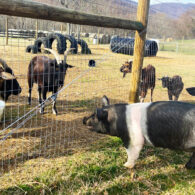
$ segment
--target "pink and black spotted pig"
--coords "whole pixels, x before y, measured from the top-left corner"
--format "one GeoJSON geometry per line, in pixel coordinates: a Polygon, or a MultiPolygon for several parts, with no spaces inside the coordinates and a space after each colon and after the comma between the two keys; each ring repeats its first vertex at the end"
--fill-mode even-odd
{"type": "Polygon", "coordinates": [[[156,147],[169,148],[169,149],[186,151],[193,153],[191,158],[187,164],[186,163],[186,168],[191,169],[195,169],[195,105],[187,103],[182,102],[168,101],[145,103],[125,104],[121,104],[109,105],[109,100],[105,95],[102,100],[103,104],[102,108],[97,108],[95,112],[89,117],[84,117],[83,122],[85,124],[93,127],[93,131],[94,131],[120,137],[122,140],[127,151],[128,159],[124,166],[129,168],[133,168],[141,150],[145,144],[156,147]]]}

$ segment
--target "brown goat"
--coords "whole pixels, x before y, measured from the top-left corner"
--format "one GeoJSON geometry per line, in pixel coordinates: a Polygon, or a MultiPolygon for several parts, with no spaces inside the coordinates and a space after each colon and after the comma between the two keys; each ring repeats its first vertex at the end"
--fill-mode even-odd
{"type": "MultiPolygon", "coordinates": [[[[68,68],[72,68],[73,66],[67,64],[66,62],[66,58],[68,54],[73,48],[68,50],[64,55],[64,60],[61,60],[59,55],[53,50],[45,48],[44,50],[46,50],[52,53],[55,57],[55,59],[51,59],[45,56],[35,56],[30,62],[28,69],[28,74],[29,96],[28,101],[30,105],[31,103],[31,92],[33,87],[33,83],[37,83],[38,85],[39,99],[39,103],[42,104],[42,96],[44,101],[46,100],[46,94],[51,91],[55,95],[58,90],[58,88],[63,87],[65,78],[66,72],[68,68]]],[[[57,115],[56,102],[57,95],[56,94],[53,104],[53,108],[52,106],[53,113],[57,115]]],[[[40,109],[40,113],[44,113],[44,104],[43,104],[40,109]]]]}
{"type": "Polygon", "coordinates": [[[162,86],[163,88],[167,88],[168,90],[168,96],[169,100],[173,100],[173,96],[175,96],[174,99],[174,101],[177,101],[182,90],[183,90],[184,84],[181,77],[177,75],[176,75],[172,77],[165,76],[159,79],[160,80],[162,81],[162,86]]]}
{"type": "MultiPolygon", "coordinates": [[[[147,94],[147,90],[150,89],[151,89],[151,103],[153,100],[153,91],[155,87],[155,82],[156,76],[155,71],[155,67],[154,67],[150,64],[146,66],[148,67],[142,68],[142,72],[140,84],[140,92],[139,90],[140,97],[140,101],[143,102],[147,94]]],[[[123,79],[127,73],[131,73],[132,71],[132,62],[131,60],[124,63],[120,69],[121,72],[123,72],[123,79]]]]}

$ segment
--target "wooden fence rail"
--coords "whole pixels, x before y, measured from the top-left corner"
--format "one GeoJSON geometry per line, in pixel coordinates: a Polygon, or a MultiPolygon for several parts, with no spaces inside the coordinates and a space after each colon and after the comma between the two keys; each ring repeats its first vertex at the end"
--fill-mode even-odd
{"type": "Polygon", "coordinates": [[[116,28],[141,31],[145,28],[144,27],[141,22],[134,21],[117,18],[110,17],[84,13],[85,12],[80,12],[64,8],[52,6],[41,3],[35,2],[28,0],[1,0],[0,3],[0,14],[15,16],[16,16],[39,19],[50,20],[59,22],[63,22],[84,25],[88,25],[95,26],[112,28],[116,28]]]}

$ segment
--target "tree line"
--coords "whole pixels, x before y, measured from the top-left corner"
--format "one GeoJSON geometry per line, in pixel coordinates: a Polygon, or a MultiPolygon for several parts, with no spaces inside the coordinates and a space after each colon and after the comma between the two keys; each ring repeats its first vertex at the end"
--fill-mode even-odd
{"type": "MultiPolygon", "coordinates": [[[[148,32],[148,37],[151,38],[158,38],[158,39],[171,37],[175,39],[191,39],[195,38],[195,8],[188,11],[176,19],[171,18],[165,14],[159,12],[151,13],[149,17],[148,32]]],[[[127,1],[117,0],[107,0],[105,3],[105,0],[57,0],[53,1],[47,0],[35,0],[37,1],[50,4],[57,6],[62,6],[79,11],[86,11],[89,13],[109,16],[113,17],[117,17],[134,20],[136,19],[136,4],[127,1]]],[[[125,36],[134,36],[134,32],[126,30],[102,28],[98,27],[88,26],[81,26],[75,25],[71,25],[71,32],[77,32],[78,30],[82,32],[97,33],[101,33],[105,34],[125,36]]],[[[30,29],[35,30],[36,28],[36,20],[27,18],[15,17],[8,16],[8,27],[11,29],[22,29],[26,30],[30,29]]],[[[64,24],[56,22],[42,20],[38,20],[38,29],[44,31],[67,31],[67,24],[64,24]]],[[[0,19],[0,30],[4,32],[6,28],[5,26],[6,16],[2,16],[0,19]]]]}

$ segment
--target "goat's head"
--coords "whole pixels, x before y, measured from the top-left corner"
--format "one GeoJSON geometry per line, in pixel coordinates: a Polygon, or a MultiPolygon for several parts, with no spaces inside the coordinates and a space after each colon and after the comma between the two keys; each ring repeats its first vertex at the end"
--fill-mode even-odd
{"type": "Polygon", "coordinates": [[[162,76],[164,77],[157,79],[162,81],[162,87],[165,88],[169,86],[171,81],[171,78],[167,76],[162,76]]]}
{"type": "Polygon", "coordinates": [[[74,48],[71,48],[67,50],[64,54],[64,58],[62,61],[61,59],[59,55],[58,55],[56,51],[52,50],[53,49],[44,48],[44,50],[46,50],[50,52],[55,56],[55,61],[56,59],[57,65],[56,70],[58,78],[57,80],[58,82],[58,86],[61,87],[64,85],[64,81],[67,69],[70,68],[72,68],[75,67],[66,63],[67,59],[67,56],[71,50],[74,50],[74,48]]]}
{"type": "Polygon", "coordinates": [[[123,72],[123,79],[125,77],[127,73],[131,73],[132,71],[132,62],[134,61],[130,60],[128,61],[126,61],[125,64],[122,65],[120,69],[120,72],[123,72]]]}
{"type": "Polygon", "coordinates": [[[10,94],[16,95],[20,94],[22,90],[16,78],[13,73],[12,69],[9,67],[8,66],[4,60],[0,59],[0,65],[1,63],[0,70],[0,95],[4,101],[7,101],[9,96],[12,95],[10,94]]]}

